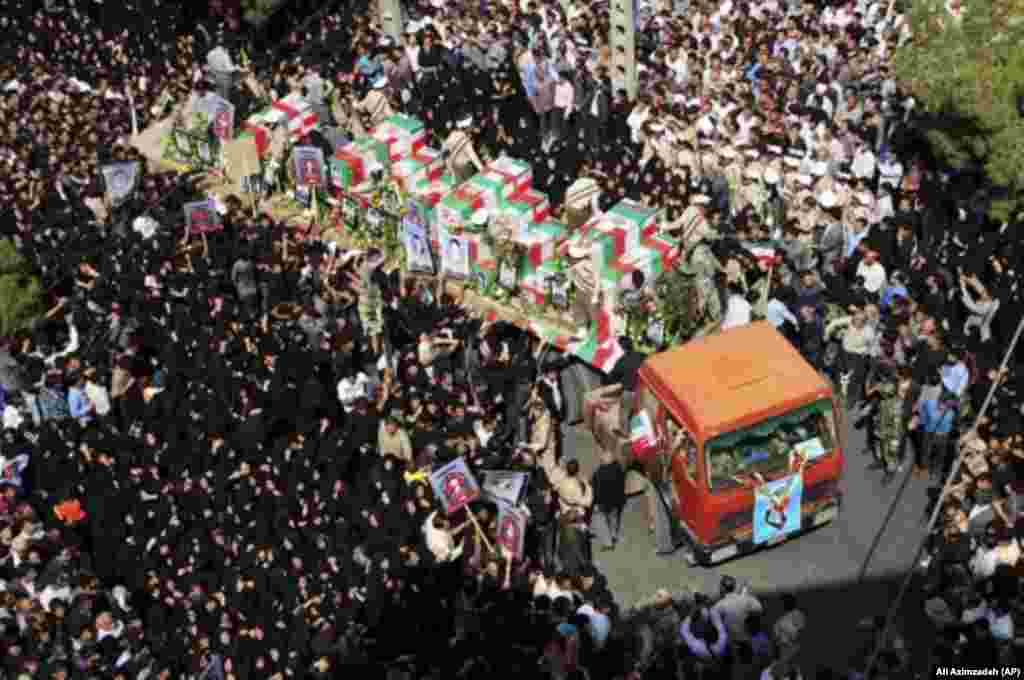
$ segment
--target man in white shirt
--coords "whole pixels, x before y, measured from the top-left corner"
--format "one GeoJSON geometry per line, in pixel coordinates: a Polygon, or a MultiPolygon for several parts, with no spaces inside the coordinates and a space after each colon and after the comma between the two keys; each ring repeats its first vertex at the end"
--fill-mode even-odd
{"type": "Polygon", "coordinates": [[[745,298],[741,289],[737,285],[733,284],[729,286],[729,294],[726,311],[722,324],[722,330],[742,326],[750,323],[752,318],[752,306],[745,298]]]}
{"type": "Polygon", "coordinates": [[[337,386],[337,395],[346,413],[350,413],[354,408],[356,402],[361,398],[367,397],[367,388],[369,380],[365,373],[360,372],[355,378],[344,378],[340,380],[337,386]]]}
{"type": "Polygon", "coordinates": [[[851,169],[853,173],[857,178],[869,181],[874,177],[876,169],[876,159],[874,154],[867,145],[861,142],[858,146],[853,159],[851,169]]]}
{"type": "Polygon", "coordinates": [[[746,587],[739,589],[733,577],[726,575],[721,578],[720,587],[721,597],[712,609],[720,615],[731,640],[735,642],[750,639],[746,627],[747,618],[752,615],[758,615],[763,613],[763,605],[759,600],[748,592],[746,587]]]}
{"type": "Polygon", "coordinates": [[[105,638],[110,637],[119,638],[124,630],[124,624],[120,621],[113,618],[112,614],[108,611],[104,611],[98,615],[95,621],[96,636],[97,642],[102,642],[105,638]]]}
{"type": "Polygon", "coordinates": [[[438,511],[434,511],[425,521],[422,528],[428,548],[439,563],[448,562],[458,558],[462,554],[463,544],[455,545],[454,535],[460,531],[462,527],[457,528],[453,531],[449,529],[449,523],[446,517],[439,516],[438,511]]]}
{"type": "Polygon", "coordinates": [[[873,295],[878,295],[880,291],[884,288],[886,281],[886,272],[884,267],[879,261],[878,253],[869,250],[864,256],[857,268],[856,275],[858,278],[863,279],[863,286],[866,291],[873,295]]]}
{"type": "Polygon", "coordinates": [[[86,395],[93,407],[95,415],[101,417],[107,415],[111,409],[110,397],[108,389],[96,381],[96,369],[92,367],[88,367],[83,373],[85,380],[84,390],[86,395]]]}
{"type": "Polygon", "coordinates": [[[990,578],[994,575],[996,569],[1000,563],[999,547],[998,538],[992,535],[986,535],[983,545],[979,546],[976,551],[969,564],[970,569],[976,583],[982,582],[990,578]]]}
{"type": "Polygon", "coordinates": [[[965,363],[960,359],[955,350],[949,349],[942,367],[941,368],[941,376],[943,387],[948,391],[958,398],[962,397],[969,383],[970,375],[965,363]]]}
{"type": "Polygon", "coordinates": [[[845,372],[851,373],[847,396],[851,404],[857,402],[861,399],[868,366],[868,361],[878,344],[874,329],[868,323],[865,311],[855,308],[850,316],[841,317],[830,322],[826,328],[825,339],[831,339],[841,332],[842,352],[842,364],[845,372]]]}
{"type": "Polygon", "coordinates": [[[8,430],[18,430],[24,422],[24,418],[18,408],[12,404],[8,403],[4,408],[2,417],[3,419],[3,429],[8,430]]]}

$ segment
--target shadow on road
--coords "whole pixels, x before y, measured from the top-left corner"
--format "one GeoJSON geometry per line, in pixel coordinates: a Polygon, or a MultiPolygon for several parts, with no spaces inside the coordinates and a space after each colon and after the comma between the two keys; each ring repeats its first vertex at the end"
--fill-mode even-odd
{"type": "MultiPolygon", "coordinates": [[[[792,593],[808,619],[799,662],[806,677],[812,677],[820,667],[845,672],[852,668],[862,669],[871,653],[873,637],[869,627],[864,625],[872,617],[884,617],[898,595],[904,576],[903,572],[891,572],[880,577],[869,578],[859,583],[854,581],[827,581],[795,589],[755,593],[765,606],[765,623],[770,626],[783,612],[781,601],[783,594],[792,593]]],[[[911,669],[925,671],[935,628],[924,613],[919,580],[916,576],[896,617],[892,631],[905,639],[912,654],[911,669]]]]}

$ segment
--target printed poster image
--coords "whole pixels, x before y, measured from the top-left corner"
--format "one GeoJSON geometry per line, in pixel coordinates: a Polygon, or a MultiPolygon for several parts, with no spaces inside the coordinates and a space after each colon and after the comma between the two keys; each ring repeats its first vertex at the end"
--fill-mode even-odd
{"type": "Polygon", "coordinates": [[[482,473],[482,487],[484,496],[498,505],[510,508],[514,507],[519,503],[530,476],[529,473],[504,470],[488,470],[482,473]]]}
{"type": "Polygon", "coordinates": [[[233,134],[233,112],[225,110],[219,112],[214,121],[214,133],[216,137],[222,141],[226,141],[231,139],[233,134]]]}
{"type": "Polygon", "coordinates": [[[140,171],[140,164],[136,161],[130,162],[121,162],[103,166],[101,170],[107,192],[114,207],[118,207],[130,198],[135,189],[140,171]]]}
{"type": "Polygon", "coordinates": [[[499,510],[497,543],[515,558],[522,558],[527,520],[525,514],[518,510],[502,506],[499,510]]]}
{"type": "Polygon", "coordinates": [[[508,291],[515,291],[517,284],[517,267],[511,262],[506,259],[502,259],[499,264],[499,285],[504,289],[508,291]]]}
{"type": "Polygon", "coordinates": [[[442,243],[442,268],[445,275],[458,279],[467,279],[470,273],[468,243],[462,238],[445,233],[442,243]]]}
{"type": "Polygon", "coordinates": [[[556,309],[563,310],[569,309],[569,289],[570,283],[567,276],[560,274],[549,277],[549,283],[551,291],[551,300],[552,304],[556,309]]]}
{"type": "Polygon", "coordinates": [[[408,271],[416,273],[434,274],[434,265],[429,242],[427,238],[425,225],[407,216],[403,220],[403,238],[406,250],[407,259],[406,263],[408,271]]]}
{"type": "Polygon", "coordinates": [[[219,231],[222,227],[220,216],[212,200],[205,200],[186,204],[183,208],[186,222],[186,234],[201,234],[219,231]]]}
{"type": "Polygon", "coordinates": [[[431,473],[430,482],[436,498],[442,501],[446,514],[452,515],[481,497],[481,490],[472,473],[468,468],[462,458],[457,458],[431,473]]]}
{"type": "Polygon", "coordinates": [[[322,187],[325,182],[325,164],[322,150],[316,147],[303,146],[295,148],[293,152],[295,167],[296,185],[306,187],[322,187]]]}
{"type": "Polygon", "coordinates": [[[753,524],[753,541],[757,545],[771,542],[801,530],[801,511],[803,482],[801,474],[794,474],[762,485],[756,489],[753,524]]]}
{"type": "Polygon", "coordinates": [[[218,96],[213,96],[210,101],[208,114],[212,123],[213,132],[217,139],[221,140],[222,142],[232,140],[234,132],[235,107],[229,102],[218,96]]]}

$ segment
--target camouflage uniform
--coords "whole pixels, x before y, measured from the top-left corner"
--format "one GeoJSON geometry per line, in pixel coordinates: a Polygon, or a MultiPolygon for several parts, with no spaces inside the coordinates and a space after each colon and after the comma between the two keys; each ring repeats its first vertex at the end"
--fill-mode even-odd
{"type": "Polygon", "coordinates": [[[657,280],[657,298],[663,302],[671,300],[681,302],[681,308],[677,308],[679,314],[668,320],[668,324],[665,330],[666,338],[671,342],[684,342],[695,336],[701,327],[704,316],[699,288],[699,278],[688,264],[684,263],[663,273],[657,280]]]}
{"type": "Polygon", "coordinates": [[[899,465],[902,444],[907,433],[907,424],[905,416],[905,397],[899,396],[896,386],[891,383],[885,383],[880,389],[882,396],[878,409],[877,433],[879,457],[887,470],[892,471],[899,465]]]}
{"type": "Polygon", "coordinates": [[[699,298],[699,305],[703,313],[703,327],[714,326],[722,320],[723,312],[720,298],[715,281],[716,274],[723,268],[709,247],[704,244],[697,244],[691,253],[689,263],[697,278],[697,287],[699,298]]]}

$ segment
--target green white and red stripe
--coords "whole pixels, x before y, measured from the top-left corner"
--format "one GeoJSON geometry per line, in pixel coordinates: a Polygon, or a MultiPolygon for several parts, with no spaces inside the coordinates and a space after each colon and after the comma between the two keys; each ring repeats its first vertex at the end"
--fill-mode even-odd
{"type": "Polygon", "coordinates": [[[617,338],[611,337],[601,343],[598,339],[598,333],[595,327],[584,340],[577,344],[570,346],[569,351],[575,356],[605,373],[609,373],[613,370],[625,353],[619,344],[617,338]]]}
{"type": "Polygon", "coordinates": [[[782,259],[776,248],[769,242],[754,242],[747,245],[748,251],[762,264],[769,266],[780,263],[782,259]]]}
{"type": "Polygon", "coordinates": [[[633,416],[630,421],[630,429],[631,447],[634,455],[643,457],[653,450],[657,448],[657,436],[655,432],[649,415],[646,410],[641,410],[638,414],[633,416]]]}
{"type": "Polygon", "coordinates": [[[261,157],[266,155],[270,144],[270,127],[283,120],[287,120],[289,131],[292,137],[297,140],[304,136],[319,126],[318,116],[304,99],[295,95],[290,95],[284,99],[274,102],[270,108],[250,116],[243,127],[244,131],[241,137],[252,137],[256,143],[258,152],[261,157]]]}
{"type": "Polygon", "coordinates": [[[606,373],[610,373],[625,353],[619,344],[617,338],[612,335],[612,322],[611,315],[604,309],[600,309],[587,337],[581,342],[570,347],[570,352],[582,360],[606,373]]]}
{"type": "Polygon", "coordinates": [[[528,324],[529,331],[538,338],[547,342],[554,347],[564,351],[572,345],[572,338],[559,329],[544,323],[530,320],[528,324]]]}

